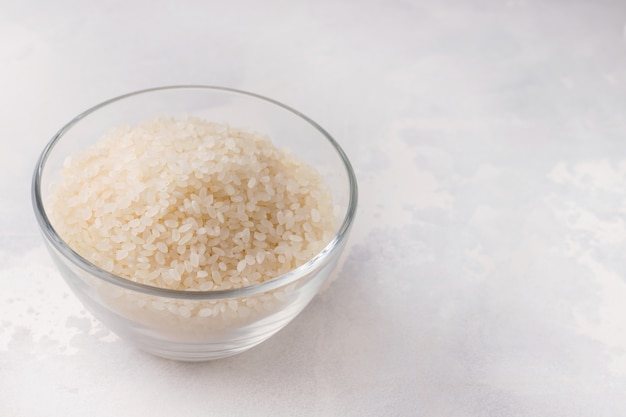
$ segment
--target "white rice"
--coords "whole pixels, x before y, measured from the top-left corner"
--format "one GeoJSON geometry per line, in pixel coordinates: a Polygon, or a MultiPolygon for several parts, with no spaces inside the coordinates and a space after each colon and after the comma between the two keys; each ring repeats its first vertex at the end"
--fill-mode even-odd
{"type": "MultiPolygon", "coordinates": [[[[277,149],[267,136],[196,118],[157,118],[132,127],[116,128],[88,149],[69,157],[63,169],[61,182],[53,187],[48,205],[51,222],[59,234],[76,252],[103,269],[133,281],[163,288],[183,290],[218,290],[238,288],[266,281],[300,266],[320,251],[332,239],[334,222],[330,193],[315,170],[285,151],[277,149]]],[[[207,317],[217,313],[207,305],[190,307],[180,305],[176,315],[207,317]]],[[[221,310],[248,315],[250,307],[234,303],[221,310]]]]}

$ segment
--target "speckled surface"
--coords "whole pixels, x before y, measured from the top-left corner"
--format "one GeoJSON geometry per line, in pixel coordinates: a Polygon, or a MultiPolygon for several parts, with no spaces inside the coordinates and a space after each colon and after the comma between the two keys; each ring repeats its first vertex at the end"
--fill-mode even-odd
{"type": "Polygon", "coordinates": [[[0,1],[0,158],[0,342],[0,416],[50,415],[54,409],[66,416],[150,415],[359,416],[626,416],[626,156],[626,3],[619,1],[390,1],[288,2],[36,2],[0,1]],[[79,112],[107,98],[146,87],[192,83],[240,88],[275,98],[307,114],[335,136],[353,162],[360,184],[360,206],[352,237],[331,284],[282,332],[249,352],[217,362],[190,364],[163,360],[141,352],[115,337],[84,311],[57,274],[40,240],[30,205],[30,178],[37,156],[54,132],[79,112]]]}

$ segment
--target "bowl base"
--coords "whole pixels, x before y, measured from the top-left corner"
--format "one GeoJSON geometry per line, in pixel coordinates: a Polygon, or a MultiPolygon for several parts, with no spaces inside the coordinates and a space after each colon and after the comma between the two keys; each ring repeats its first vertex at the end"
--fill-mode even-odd
{"type": "Polygon", "coordinates": [[[141,350],[158,357],[171,360],[187,362],[201,362],[222,359],[242,353],[255,346],[256,345],[220,350],[213,349],[209,350],[186,351],[182,352],[178,350],[169,350],[151,347],[150,348],[141,346],[137,347],[141,350]]]}

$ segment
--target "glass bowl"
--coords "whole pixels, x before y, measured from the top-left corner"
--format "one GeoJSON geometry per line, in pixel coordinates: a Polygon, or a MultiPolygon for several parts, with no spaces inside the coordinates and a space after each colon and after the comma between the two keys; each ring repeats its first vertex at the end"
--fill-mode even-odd
{"type": "Polygon", "coordinates": [[[318,292],[335,266],[344,248],[355,214],[357,202],[357,187],[356,178],[348,158],[334,139],[316,123],[302,114],[276,101],[251,93],[225,88],[201,86],[173,86],[139,91],[106,101],[77,116],[59,131],[43,150],[35,169],[32,186],[32,197],[35,214],[48,250],[67,284],[89,311],[116,334],[150,353],[175,360],[198,361],[226,357],[245,351],[272,336],[298,315],[318,292]],[[60,170],[67,156],[92,144],[113,127],[138,123],[160,115],[177,116],[194,116],[243,128],[250,128],[268,135],[277,147],[287,149],[302,160],[315,167],[328,185],[333,199],[335,222],[334,237],[317,255],[296,269],[260,284],[234,289],[214,291],[187,291],[166,289],[142,284],[109,273],[82,257],[64,242],[50,222],[47,211],[47,195],[52,183],[60,181],[60,170]]]}

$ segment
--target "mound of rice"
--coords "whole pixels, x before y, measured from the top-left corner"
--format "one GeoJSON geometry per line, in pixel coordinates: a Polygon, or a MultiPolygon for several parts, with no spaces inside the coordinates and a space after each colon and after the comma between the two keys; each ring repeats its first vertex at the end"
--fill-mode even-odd
{"type": "Polygon", "coordinates": [[[266,281],[300,266],[320,251],[332,238],[334,225],[330,193],[316,171],[287,152],[276,148],[267,136],[196,118],[157,118],[132,127],[116,128],[89,148],[67,159],[62,174],[62,181],[52,188],[48,208],[51,222],[59,234],[76,252],[105,270],[137,282],[163,288],[183,290],[216,290],[238,288],[266,281]]]}

